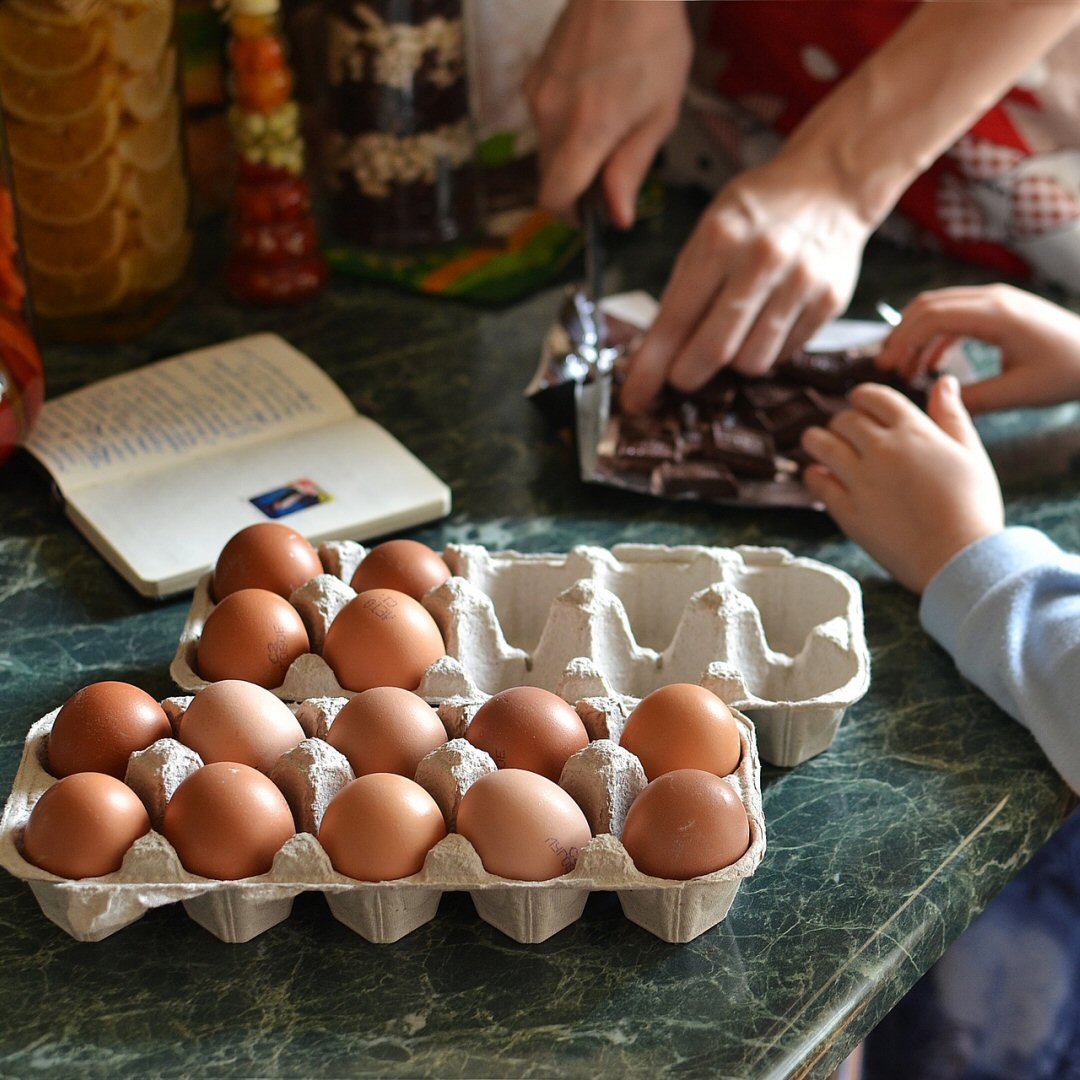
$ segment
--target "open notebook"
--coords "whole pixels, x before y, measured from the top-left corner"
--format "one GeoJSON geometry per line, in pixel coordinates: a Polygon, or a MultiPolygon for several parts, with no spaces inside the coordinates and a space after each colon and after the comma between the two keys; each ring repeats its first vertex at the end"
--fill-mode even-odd
{"type": "Polygon", "coordinates": [[[348,398],[312,360],[274,334],[258,334],[187,353],[100,381],[47,402],[26,447],[50,472],[65,500],[68,515],[105,559],[142,595],[160,597],[192,588],[233,533],[252,522],[282,520],[316,543],[329,539],[363,539],[402,529],[448,514],[450,489],[380,425],[357,413],[348,398]]]}

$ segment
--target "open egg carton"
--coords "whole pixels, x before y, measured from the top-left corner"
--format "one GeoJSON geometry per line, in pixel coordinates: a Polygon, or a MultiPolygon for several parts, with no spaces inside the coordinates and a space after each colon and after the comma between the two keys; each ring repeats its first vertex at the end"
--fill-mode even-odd
{"type": "MultiPolygon", "coordinates": [[[[662,685],[677,682],[701,683],[754,722],[762,760],[790,768],[830,747],[846,709],[864,694],[869,684],[869,655],[864,632],[861,590],[849,574],[779,548],[682,546],[626,544],[609,549],[579,545],[566,554],[497,553],[478,545],[449,545],[442,554],[454,575],[422,600],[443,633],[448,654],[429,671],[428,687],[440,686],[440,672],[461,679],[461,698],[473,700],[516,685],[536,685],[554,692],[572,664],[587,665],[604,697],[640,698],[662,685]]],[[[326,572],[299,588],[290,598],[306,624],[313,651],[296,659],[274,692],[289,702],[314,697],[349,697],[319,653],[329,624],[355,593],[347,583],[367,549],[347,541],[325,544],[319,550],[326,572]]],[[[213,607],[209,574],[198,585],[170,672],[182,689],[195,692],[207,684],[197,673],[196,655],[202,626],[213,607]]]]}
{"type": "MultiPolygon", "coordinates": [[[[473,781],[497,768],[492,758],[463,738],[469,722],[484,699],[452,662],[430,670],[418,693],[442,701],[438,711],[450,740],[421,760],[415,779],[434,796],[451,830],[430,852],[418,874],[391,882],[362,882],[337,874],[315,836],[327,804],[354,775],[348,761],[324,739],[346,698],[315,697],[292,706],[307,738],[279,759],[270,775],[290,804],[298,830],[279,851],[268,874],[235,881],[212,880],[187,873],[161,830],[165,807],[174,790],[202,763],[197,754],[172,736],[131,755],[125,780],[146,805],[153,829],[130,848],[119,871],[94,879],[66,880],[30,864],[22,855],[22,838],[32,807],[54,780],[47,770],[47,743],[57,709],[32,725],[0,826],[0,865],[29,884],[46,916],[78,940],[97,941],[138,920],[150,908],[180,901],[193,919],[223,941],[242,942],[288,918],[295,895],[313,890],[323,893],[334,916],[372,943],[394,942],[434,917],[444,891],[468,891],[481,918],[519,942],[540,942],[579,919],[590,891],[616,891],[626,917],[665,940],[678,943],[692,939],[724,919],[742,880],[754,872],[766,849],[754,726],[737,712],[742,757],[728,781],[742,800],[750,826],[750,847],[733,865],[685,882],[648,877],[637,870],[619,839],[630,803],[647,782],[639,760],[617,743],[634,698],[605,694],[606,686],[587,663],[571,663],[558,688],[563,698],[575,702],[592,741],[568,760],[559,782],[584,810],[594,837],[581,849],[572,872],[541,883],[511,880],[487,873],[470,841],[452,831],[461,798],[473,781]]],[[[190,697],[175,697],[162,702],[176,734],[190,697]]]]}

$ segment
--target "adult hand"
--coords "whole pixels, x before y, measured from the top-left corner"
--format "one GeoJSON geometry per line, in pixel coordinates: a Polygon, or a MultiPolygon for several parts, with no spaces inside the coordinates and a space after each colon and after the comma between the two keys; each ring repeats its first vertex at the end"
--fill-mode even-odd
{"type": "Polygon", "coordinates": [[[713,200],[678,257],[655,322],[632,360],[622,392],[622,405],[629,413],[644,411],[666,381],[684,392],[697,389],[725,365],[750,376],[765,373],[775,360],[794,353],[824,323],[847,308],[872,226],[860,213],[854,199],[827,170],[786,149],[772,161],[736,176],[713,200]]]}
{"type": "Polygon", "coordinates": [[[848,395],[852,407],[835,415],[827,428],[813,427],[803,433],[803,447],[818,460],[803,472],[807,488],[822,501],[840,528],[861,546],[905,587],[920,594],[943,566],[967,546],[1004,528],[1004,513],[1000,488],[993,467],[961,399],[956,379],[948,374],[934,385],[925,414],[898,392],[882,384],[862,383],[848,395]]]}
{"type": "Polygon", "coordinates": [[[694,46],[683,2],[644,0],[569,0],[540,55],[523,83],[538,131],[541,180],[539,203],[551,212],[571,217],[575,202],[600,172],[611,218],[621,228],[632,226],[638,190],[663,140],[677,122],[694,46]]]}
{"type": "Polygon", "coordinates": [[[876,363],[881,369],[895,371],[909,379],[940,366],[948,346],[960,336],[969,336],[1000,347],[1002,373],[962,388],[964,404],[972,414],[1024,406],[1052,405],[1080,398],[1080,316],[1033,294],[1007,285],[998,284],[989,286],[955,287],[923,293],[904,309],[901,322],[886,341],[876,363]]]}

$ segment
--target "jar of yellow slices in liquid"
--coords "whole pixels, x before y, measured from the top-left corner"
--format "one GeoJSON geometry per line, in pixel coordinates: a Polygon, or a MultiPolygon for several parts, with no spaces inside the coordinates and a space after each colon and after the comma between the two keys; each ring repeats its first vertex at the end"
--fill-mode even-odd
{"type": "Polygon", "coordinates": [[[189,213],[190,191],[184,162],[173,0],[0,0],[0,104],[7,133],[34,311],[44,340],[86,340],[132,336],[149,328],[173,306],[185,280],[192,247],[189,213]]]}

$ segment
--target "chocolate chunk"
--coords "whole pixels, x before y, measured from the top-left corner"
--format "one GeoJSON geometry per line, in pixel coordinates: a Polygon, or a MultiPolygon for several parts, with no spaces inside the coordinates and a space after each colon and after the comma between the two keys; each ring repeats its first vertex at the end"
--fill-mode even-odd
{"type": "Polygon", "coordinates": [[[641,442],[653,439],[671,440],[678,429],[678,422],[662,413],[655,412],[639,415],[619,415],[619,438],[628,442],[641,442]]]}
{"type": "Polygon", "coordinates": [[[821,414],[823,419],[826,420],[849,407],[849,401],[844,397],[823,393],[808,386],[804,391],[806,397],[821,414]]]}
{"type": "Polygon", "coordinates": [[[741,388],[741,395],[752,409],[760,409],[767,410],[779,407],[800,396],[801,392],[799,387],[762,378],[758,378],[745,381],[741,388]]]}
{"type": "Polygon", "coordinates": [[[775,473],[775,442],[768,433],[739,424],[727,425],[714,421],[710,430],[712,457],[728,466],[735,474],[766,477],[772,477],[775,473]]]}
{"type": "Polygon", "coordinates": [[[719,413],[731,408],[736,398],[739,388],[739,377],[727,369],[723,369],[711,378],[708,382],[692,395],[693,399],[700,404],[719,413]]]}
{"type": "Polygon", "coordinates": [[[785,447],[796,442],[805,428],[822,420],[822,412],[801,392],[798,396],[775,408],[755,410],[755,414],[762,428],[772,436],[777,446],[785,447]]]}
{"type": "Polygon", "coordinates": [[[708,424],[703,420],[700,408],[692,401],[683,401],[679,407],[679,432],[677,440],[680,460],[708,455],[710,445],[708,434],[708,424]]]}
{"type": "Polygon", "coordinates": [[[707,499],[732,499],[738,497],[740,490],[738,480],[726,466],[716,461],[692,461],[662,464],[652,473],[652,488],[656,494],[670,496],[688,494],[707,499]]]}
{"type": "Polygon", "coordinates": [[[675,460],[677,455],[674,441],[662,435],[656,435],[627,439],[621,437],[617,445],[616,456],[624,467],[636,472],[651,472],[657,465],[675,460]]]}
{"type": "Polygon", "coordinates": [[[842,395],[859,381],[866,381],[856,375],[856,363],[869,359],[872,367],[873,361],[868,357],[853,352],[827,351],[823,352],[800,352],[775,366],[777,375],[797,383],[810,386],[828,393],[842,395]]]}

